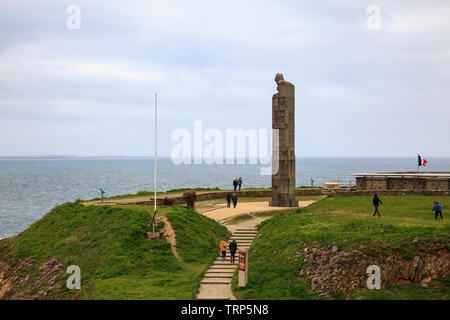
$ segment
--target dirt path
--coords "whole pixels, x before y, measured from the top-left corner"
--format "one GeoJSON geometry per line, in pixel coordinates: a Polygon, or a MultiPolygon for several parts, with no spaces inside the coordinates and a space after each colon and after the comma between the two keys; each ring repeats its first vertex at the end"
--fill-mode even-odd
{"type": "Polygon", "coordinates": [[[175,257],[180,261],[182,261],[182,260],[178,253],[176,249],[176,235],[174,230],[171,225],[170,221],[164,216],[156,218],[156,221],[163,221],[165,224],[161,231],[164,232],[164,236],[166,239],[166,241],[170,243],[171,247],[171,249],[175,257]]]}
{"type": "MultiPolygon", "coordinates": [[[[222,201],[211,205],[207,207],[197,209],[198,212],[203,214],[208,217],[216,220],[217,221],[225,222],[235,217],[243,215],[254,214],[284,212],[290,210],[294,210],[298,207],[293,208],[279,207],[270,207],[268,201],[258,201],[238,202],[237,207],[233,208],[234,207],[228,208],[222,201]]],[[[308,206],[317,201],[315,200],[307,200],[305,201],[299,201],[299,208],[303,208],[308,206]]]]}

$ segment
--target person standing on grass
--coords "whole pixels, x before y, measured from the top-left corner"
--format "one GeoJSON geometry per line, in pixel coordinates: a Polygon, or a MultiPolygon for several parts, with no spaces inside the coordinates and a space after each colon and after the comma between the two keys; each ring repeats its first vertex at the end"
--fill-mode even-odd
{"type": "Polygon", "coordinates": [[[381,199],[378,198],[377,194],[375,194],[373,200],[373,206],[374,204],[375,211],[373,215],[374,217],[377,213],[379,218],[380,217],[380,213],[378,208],[379,206],[379,204],[383,204],[381,200],[381,199]]]}
{"type": "Polygon", "coordinates": [[[235,254],[237,250],[237,244],[236,240],[233,240],[229,245],[230,255],[231,255],[230,259],[230,263],[234,263],[235,261],[235,254]]]}
{"type": "Polygon", "coordinates": [[[241,189],[242,182],[242,178],[241,176],[238,180],[239,192],[241,189]]]}
{"type": "Polygon", "coordinates": [[[101,202],[103,203],[105,191],[101,188],[99,188],[99,189],[101,193],[101,202]]]}
{"type": "Polygon", "coordinates": [[[435,220],[437,220],[439,215],[441,218],[441,220],[443,220],[442,211],[442,205],[440,204],[436,201],[434,201],[434,206],[432,210],[433,211],[435,212],[435,220]]]}
{"type": "Polygon", "coordinates": [[[233,183],[234,191],[236,191],[238,185],[238,181],[235,177],[233,180],[233,183]]]}
{"type": "Polygon", "coordinates": [[[227,202],[227,207],[230,208],[232,195],[231,192],[228,192],[226,196],[227,202]]]}
{"type": "Polygon", "coordinates": [[[227,243],[222,237],[222,241],[221,241],[219,246],[221,253],[222,261],[225,261],[226,255],[227,243]]]}
{"type": "Polygon", "coordinates": [[[238,199],[237,195],[235,194],[232,195],[232,200],[234,208],[236,208],[237,203],[238,199]]]}

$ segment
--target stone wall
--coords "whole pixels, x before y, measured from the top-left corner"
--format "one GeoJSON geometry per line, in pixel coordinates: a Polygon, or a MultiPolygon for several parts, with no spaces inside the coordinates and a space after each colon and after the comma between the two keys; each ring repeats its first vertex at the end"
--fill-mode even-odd
{"type": "MultiPolygon", "coordinates": [[[[296,196],[323,196],[334,195],[343,196],[347,195],[354,196],[366,196],[368,195],[373,196],[374,192],[373,190],[362,190],[346,188],[333,189],[311,188],[307,188],[305,189],[296,189],[296,196]]],[[[450,195],[450,190],[379,190],[375,192],[379,195],[427,195],[431,196],[450,195]]],[[[242,190],[235,193],[240,197],[265,198],[270,198],[272,194],[270,189],[263,190],[242,190]]],[[[201,201],[217,199],[222,199],[226,202],[226,194],[231,191],[215,191],[211,192],[197,193],[197,201],[201,201]]],[[[185,201],[182,196],[172,196],[168,195],[166,199],[170,199],[175,204],[185,204],[185,201]]],[[[153,204],[153,198],[148,197],[148,200],[144,200],[138,201],[133,204],[153,204]]],[[[163,205],[164,198],[157,198],[157,205],[163,205]]]]}
{"type": "MultiPolygon", "coordinates": [[[[234,192],[240,197],[269,198],[272,196],[272,189],[266,189],[264,190],[243,190],[234,192]]],[[[225,202],[227,193],[233,191],[215,191],[211,192],[207,192],[197,193],[197,201],[203,201],[215,199],[224,199],[225,202]]],[[[309,188],[307,189],[295,189],[296,196],[318,196],[322,195],[322,188],[309,188]]],[[[185,203],[184,197],[180,196],[172,196],[168,195],[167,198],[171,200],[173,204],[181,204],[185,203]]],[[[135,204],[153,204],[153,198],[149,196],[149,200],[141,200],[136,202],[135,204]]],[[[165,198],[160,196],[157,199],[157,204],[162,205],[165,198]]]]}
{"type": "Polygon", "coordinates": [[[431,180],[431,179],[426,181],[426,190],[431,190],[435,191],[442,190],[450,190],[450,179],[448,180],[440,180],[436,179],[431,180]]]}
{"type": "Polygon", "coordinates": [[[376,178],[372,179],[366,179],[366,190],[371,190],[378,191],[387,190],[387,180],[384,178],[376,178]]]}
{"type": "Polygon", "coordinates": [[[417,177],[356,177],[356,187],[357,191],[450,191],[450,179],[423,177],[415,178],[417,177]]]}

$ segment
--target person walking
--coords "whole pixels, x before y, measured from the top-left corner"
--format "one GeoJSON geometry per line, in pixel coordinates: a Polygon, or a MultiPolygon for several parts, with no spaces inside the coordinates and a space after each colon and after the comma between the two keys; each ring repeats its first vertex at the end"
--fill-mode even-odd
{"type": "Polygon", "coordinates": [[[228,192],[226,196],[227,202],[227,207],[230,208],[232,195],[231,192],[228,192]]]}
{"type": "Polygon", "coordinates": [[[242,178],[241,176],[238,180],[239,192],[241,189],[242,182],[242,178]]]}
{"type": "Polygon", "coordinates": [[[222,241],[221,241],[219,246],[221,253],[222,261],[225,261],[226,255],[227,243],[222,237],[222,241]]]}
{"type": "Polygon", "coordinates": [[[376,216],[377,213],[379,218],[380,217],[380,213],[378,208],[379,206],[379,204],[383,204],[381,200],[381,199],[378,198],[377,194],[375,194],[373,199],[373,203],[375,210],[373,216],[376,216]]]}
{"type": "Polygon", "coordinates": [[[235,261],[235,256],[237,249],[237,243],[235,239],[229,244],[230,255],[231,255],[230,259],[230,263],[234,263],[235,261]]]}
{"type": "Polygon", "coordinates": [[[238,199],[237,195],[235,194],[232,195],[232,200],[234,208],[236,208],[237,203],[238,199]]]}
{"type": "Polygon", "coordinates": [[[434,201],[434,206],[432,210],[433,211],[435,212],[435,220],[438,220],[438,216],[442,217],[441,218],[441,220],[443,220],[442,211],[442,205],[440,204],[436,201],[434,201]]]}
{"type": "Polygon", "coordinates": [[[236,191],[238,185],[238,181],[235,177],[233,180],[233,183],[234,191],[236,191]]]}

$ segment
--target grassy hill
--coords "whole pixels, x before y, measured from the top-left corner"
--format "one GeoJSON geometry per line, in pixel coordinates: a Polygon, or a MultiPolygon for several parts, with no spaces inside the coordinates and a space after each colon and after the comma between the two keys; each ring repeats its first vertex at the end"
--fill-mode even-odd
{"type": "Polygon", "coordinates": [[[174,257],[169,243],[165,241],[154,241],[145,239],[144,235],[149,229],[150,214],[147,210],[102,206],[85,206],[78,202],[58,206],[23,232],[17,236],[0,242],[0,279],[12,286],[3,298],[48,299],[190,299],[195,297],[202,275],[217,255],[218,242],[222,236],[227,236],[228,232],[225,227],[185,206],[176,206],[160,210],[171,223],[176,233],[177,250],[183,261],[181,262],[174,257]],[[69,265],[78,265],[81,270],[81,290],[70,290],[66,288],[66,281],[69,275],[65,271],[69,265]]]}
{"type": "Polygon", "coordinates": [[[340,299],[344,298],[361,299],[449,299],[450,282],[448,277],[432,280],[426,288],[417,283],[398,283],[375,291],[366,289],[365,284],[351,279],[358,275],[367,280],[366,269],[371,263],[399,264],[399,271],[403,272],[401,263],[407,263],[417,256],[448,253],[450,249],[450,225],[446,208],[450,203],[450,197],[406,196],[382,196],[383,204],[380,209],[382,218],[372,217],[373,209],[370,196],[342,196],[326,198],[305,209],[279,214],[263,222],[259,229],[261,237],[257,238],[249,253],[249,282],[246,288],[237,289],[236,274],[233,280],[233,292],[238,299],[314,299],[329,298],[340,299]],[[435,221],[431,208],[435,199],[444,204],[444,221],[435,221]],[[318,288],[326,288],[331,292],[321,292],[318,288]]]}

